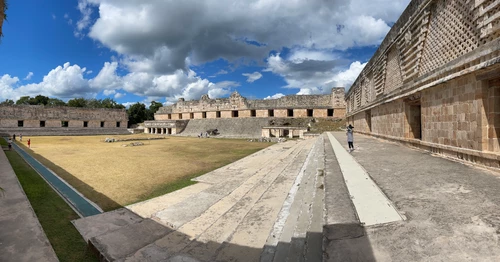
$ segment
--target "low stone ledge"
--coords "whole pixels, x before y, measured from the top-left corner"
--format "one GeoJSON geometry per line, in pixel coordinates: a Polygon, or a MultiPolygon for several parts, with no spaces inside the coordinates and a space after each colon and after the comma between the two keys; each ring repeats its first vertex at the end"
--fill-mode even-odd
{"type": "Polygon", "coordinates": [[[409,146],[414,147],[434,153],[447,157],[462,161],[464,161],[496,169],[500,167],[500,154],[491,152],[487,152],[444,145],[423,141],[417,139],[413,139],[403,138],[379,134],[359,131],[356,131],[356,133],[362,134],[400,143],[409,146]]]}

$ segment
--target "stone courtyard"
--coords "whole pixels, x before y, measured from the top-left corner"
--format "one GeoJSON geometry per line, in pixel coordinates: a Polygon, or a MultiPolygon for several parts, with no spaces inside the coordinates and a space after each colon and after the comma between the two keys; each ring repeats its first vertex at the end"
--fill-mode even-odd
{"type": "Polygon", "coordinates": [[[199,183],[172,193],[118,210],[74,221],[75,225],[93,248],[101,254],[101,259],[112,261],[468,261],[472,260],[495,261],[500,258],[497,231],[500,225],[494,210],[498,210],[499,173],[459,163],[400,145],[360,135],[356,136],[356,149],[351,155],[345,150],[345,133],[326,133],[319,138],[277,144],[234,163],[197,178],[199,183]],[[378,199],[365,199],[373,189],[378,199]],[[372,185],[356,179],[365,175],[372,185]]]}

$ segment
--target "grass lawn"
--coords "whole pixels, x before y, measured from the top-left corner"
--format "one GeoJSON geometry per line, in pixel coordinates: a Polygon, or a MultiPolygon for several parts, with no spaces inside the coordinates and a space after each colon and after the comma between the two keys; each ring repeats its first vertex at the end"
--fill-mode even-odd
{"type": "MultiPolygon", "coordinates": [[[[31,137],[31,147],[28,151],[41,162],[55,172],[88,198],[95,202],[106,211],[164,194],[194,183],[190,179],[235,161],[270,145],[266,143],[247,142],[246,140],[228,139],[203,139],[187,137],[168,137],[166,139],[142,141],[144,146],[125,147],[121,146],[131,142],[123,142],[107,143],[103,142],[105,138],[159,137],[146,134],[119,136],[73,136],[31,137]]],[[[23,142],[17,141],[18,145],[27,146],[28,137],[23,137],[23,142]]]]}
{"type": "MultiPolygon", "coordinates": [[[[79,218],[78,216],[58,194],[54,192],[50,186],[14,151],[5,151],[6,155],[10,162],[45,232],[60,261],[98,261],[93,253],[87,249],[87,245],[84,240],[75,228],[69,221],[79,218]]],[[[0,144],[7,145],[6,141],[0,137],[0,144]]]]}

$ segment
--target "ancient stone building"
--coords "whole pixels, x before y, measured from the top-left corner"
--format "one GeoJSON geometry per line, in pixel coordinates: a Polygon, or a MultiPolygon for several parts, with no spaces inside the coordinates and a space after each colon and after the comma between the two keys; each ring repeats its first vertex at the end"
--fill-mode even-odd
{"type": "MultiPolygon", "coordinates": [[[[323,95],[295,95],[285,96],[277,99],[259,100],[251,100],[241,96],[238,92],[232,93],[229,98],[212,99],[207,95],[203,95],[200,100],[185,101],[182,97],[177,103],[169,106],[161,107],[155,115],[155,121],[149,121],[145,122],[145,133],[168,134],[177,134],[182,132],[187,125],[189,125],[189,120],[198,120],[207,119],[206,123],[215,123],[215,119],[256,119],[281,118],[343,118],[346,112],[345,101],[345,88],[333,88],[331,94],[323,95]]],[[[268,125],[266,121],[254,121],[255,125],[259,125],[259,136],[281,136],[285,135],[296,136],[300,136],[297,128],[268,128],[262,132],[260,129],[268,125]]],[[[233,125],[239,125],[241,121],[233,121],[233,125]]]]}
{"type": "Polygon", "coordinates": [[[84,108],[62,107],[51,107],[27,105],[16,105],[14,106],[0,106],[0,132],[5,133],[17,133],[51,135],[76,134],[80,133],[85,134],[99,134],[114,133],[122,131],[127,132],[128,117],[126,113],[125,109],[96,109],[84,108]]]}
{"type": "Polygon", "coordinates": [[[413,0],[388,34],[346,95],[348,121],[354,125],[356,131],[401,142],[450,156],[496,167],[500,166],[500,78],[500,0],[413,0]]]}

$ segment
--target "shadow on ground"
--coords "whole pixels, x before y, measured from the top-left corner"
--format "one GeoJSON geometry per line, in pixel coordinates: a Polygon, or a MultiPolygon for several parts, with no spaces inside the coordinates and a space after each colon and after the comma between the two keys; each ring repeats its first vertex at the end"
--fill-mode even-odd
{"type": "MultiPolygon", "coordinates": [[[[201,241],[196,237],[190,236],[166,226],[152,219],[146,218],[127,225],[95,231],[97,235],[89,238],[89,246],[99,257],[103,261],[181,261],[185,262],[198,261],[327,261],[376,261],[364,227],[358,224],[341,224],[324,226],[324,233],[316,232],[309,232],[303,237],[293,237],[291,243],[280,242],[275,246],[254,247],[244,246],[233,243],[238,241],[230,237],[222,243],[213,241],[201,241]]],[[[250,238],[251,232],[247,232],[250,238]]],[[[202,235],[201,240],[206,236],[202,235]]],[[[211,236],[212,238],[221,236],[211,236]]]]}

